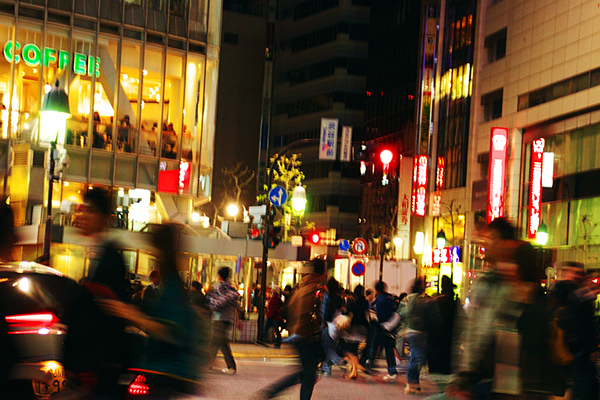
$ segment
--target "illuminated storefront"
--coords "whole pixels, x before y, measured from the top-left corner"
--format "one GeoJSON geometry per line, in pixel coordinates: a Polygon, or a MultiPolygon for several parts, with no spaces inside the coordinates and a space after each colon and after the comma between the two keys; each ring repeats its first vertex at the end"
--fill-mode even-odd
{"type": "MultiPolygon", "coordinates": [[[[77,202],[89,187],[104,187],[111,192],[114,206],[128,207],[118,195],[119,190],[146,189],[166,204],[161,211],[164,219],[179,212],[185,219],[192,203],[196,205],[210,201],[219,56],[221,1],[204,2],[199,0],[154,2],[152,6],[126,2],[109,14],[101,11],[109,8],[109,1],[97,0],[97,8],[75,7],[72,18],[57,19],[51,5],[45,9],[30,4],[0,11],[0,44],[3,54],[0,58],[0,158],[0,170],[3,192],[10,197],[19,225],[35,223],[37,210],[43,205],[44,149],[37,145],[40,131],[50,129],[56,132],[56,127],[41,123],[39,112],[43,97],[57,81],[68,94],[71,117],[67,120],[64,137],[58,137],[70,156],[70,168],[62,175],[73,191],[62,185],[54,185],[53,212],[58,213],[64,201],[77,202]],[[38,11],[39,20],[21,17],[17,10],[38,11]],[[175,211],[168,211],[169,196],[177,196],[175,211]],[[14,158],[16,168],[8,168],[14,158]],[[147,17],[147,25],[138,25],[147,17]],[[186,6],[173,7],[176,2],[186,6]],[[130,14],[140,16],[131,20],[130,14]],[[21,143],[30,143],[25,149],[21,143]],[[151,17],[154,25],[150,32],[151,17]],[[162,29],[158,22],[162,18],[162,29]]],[[[161,217],[148,210],[150,222],[160,222],[161,217]]],[[[132,210],[139,218],[140,210],[132,210]]]]}

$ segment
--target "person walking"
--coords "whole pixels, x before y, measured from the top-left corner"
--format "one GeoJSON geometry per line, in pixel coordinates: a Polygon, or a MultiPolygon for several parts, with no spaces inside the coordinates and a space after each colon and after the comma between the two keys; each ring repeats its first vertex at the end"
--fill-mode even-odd
{"type": "Polygon", "coordinates": [[[266,312],[266,319],[264,329],[263,337],[266,338],[269,332],[269,329],[273,328],[275,335],[274,348],[281,348],[281,331],[282,318],[281,314],[283,303],[281,296],[281,288],[276,288],[273,292],[269,301],[266,312]]]}
{"type": "Polygon", "coordinates": [[[376,296],[374,306],[377,313],[377,319],[379,323],[376,329],[376,345],[371,348],[371,360],[375,360],[376,353],[373,351],[380,347],[384,348],[386,358],[388,374],[383,377],[384,381],[395,381],[398,375],[397,374],[395,356],[395,338],[394,331],[395,327],[391,329],[386,328],[384,324],[392,320],[397,316],[399,321],[399,317],[395,312],[394,301],[392,297],[387,291],[387,283],[380,281],[375,284],[376,296]]]}
{"type": "Polygon", "coordinates": [[[343,300],[339,294],[339,283],[335,278],[331,277],[327,280],[326,290],[321,307],[322,329],[322,339],[325,352],[328,356],[322,366],[323,374],[327,375],[331,375],[332,365],[336,365],[341,366],[347,363],[338,353],[337,342],[338,336],[337,329],[332,325],[335,318],[343,314],[344,309],[343,306],[343,300]]]}
{"type": "Polygon", "coordinates": [[[441,281],[441,294],[432,299],[436,304],[443,322],[442,326],[432,329],[428,329],[427,352],[427,358],[428,368],[430,373],[451,374],[451,358],[453,338],[453,332],[455,316],[457,309],[457,302],[454,291],[455,286],[451,281],[450,276],[444,275],[441,281]]]}
{"type": "Polygon", "coordinates": [[[214,361],[216,357],[218,350],[222,351],[226,364],[226,368],[221,370],[224,373],[234,375],[237,370],[235,360],[232,354],[227,333],[229,326],[233,323],[239,304],[240,295],[235,289],[229,281],[231,274],[231,269],[228,267],[221,267],[218,271],[219,283],[207,293],[208,308],[212,311],[213,329],[211,350],[209,360],[214,361]]]}
{"type": "Polygon", "coordinates": [[[572,381],[573,400],[599,400],[599,387],[592,355],[597,351],[598,341],[594,334],[594,303],[599,291],[598,285],[587,285],[585,278],[584,264],[578,262],[568,261],[562,263],[559,267],[559,278],[550,294],[551,311],[558,324],[565,331],[567,347],[574,358],[571,364],[565,367],[563,373],[572,381]]]}
{"type": "Polygon", "coordinates": [[[160,276],[158,270],[153,270],[150,274],[150,278],[151,282],[144,290],[142,297],[142,308],[144,312],[149,313],[152,308],[156,306],[160,298],[160,293],[159,289],[160,281],[160,276]]]}
{"type": "Polygon", "coordinates": [[[319,333],[320,329],[319,312],[320,308],[319,299],[319,293],[322,288],[326,266],[322,259],[316,258],[308,263],[312,269],[312,273],[304,278],[290,300],[287,313],[288,319],[288,329],[290,333],[289,341],[294,345],[299,356],[301,364],[300,370],[287,376],[254,394],[253,400],[271,399],[284,389],[301,383],[300,400],[310,400],[317,380],[317,371],[319,362],[324,359],[324,352],[319,333]]]}

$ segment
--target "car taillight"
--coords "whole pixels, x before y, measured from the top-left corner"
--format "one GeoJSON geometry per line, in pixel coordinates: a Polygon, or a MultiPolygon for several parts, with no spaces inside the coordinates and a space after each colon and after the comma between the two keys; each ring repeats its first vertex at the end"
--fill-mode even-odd
{"type": "Polygon", "coordinates": [[[58,322],[58,318],[54,314],[50,313],[36,313],[34,314],[26,314],[10,315],[5,317],[7,324],[12,327],[49,327],[58,322]]]}
{"type": "Polygon", "coordinates": [[[149,390],[149,386],[145,383],[146,379],[145,375],[141,374],[137,375],[133,382],[130,384],[128,390],[129,394],[136,395],[144,395],[148,394],[149,390]]]}

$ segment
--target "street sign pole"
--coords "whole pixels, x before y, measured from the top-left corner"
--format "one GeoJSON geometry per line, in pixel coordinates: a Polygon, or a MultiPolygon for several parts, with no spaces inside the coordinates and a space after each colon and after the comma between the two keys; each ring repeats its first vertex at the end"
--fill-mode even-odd
{"type": "MultiPolygon", "coordinates": [[[[265,318],[266,288],[266,283],[268,256],[268,234],[269,230],[273,224],[273,218],[270,199],[267,199],[266,205],[265,222],[263,237],[262,268],[261,269],[261,291],[260,291],[257,327],[257,342],[262,343],[264,342],[263,332],[264,328],[265,318]]],[[[318,143],[320,139],[302,139],[291,143],[290,143],[273,156],[273,160],[270,164],[267,179],[267,190],[270,191],[271,189],[273,177],[273,168],[279,156],[285,153],[288,149],[296,146],[300,144],[313,143],[318,143]]]]}

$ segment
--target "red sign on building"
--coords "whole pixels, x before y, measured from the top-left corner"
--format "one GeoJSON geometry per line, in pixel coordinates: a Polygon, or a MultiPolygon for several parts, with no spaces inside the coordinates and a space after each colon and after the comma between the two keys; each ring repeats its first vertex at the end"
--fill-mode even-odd
{"type": "Polygon", "coordinates": [[[443,189],[444,180],[445,166],[445,158],[443,157],[438,157],[437,162],[436,183],[436,190],[439,191],[443,189]]]}
{"type": "Polygon", "coordinates": [[[426,214],[427,179],[428,161],[428,156],[423,155],[415,156],[415,160],[413,176],[413,198],[412,209],[413,215],[420,216],[425,216],[426,214]]]}
{"type": "Polygon", "coordinates": [[[528,233],[528,237],[531,239],[535,239],[540,221],[541,198],[542,192],[542,180],[543,158],[545,140],[541,138],[532,142],[531,170],[530,181],[529,210],[528,233]]]}
{"type": "Polygon", "coordinates": [[[488,223],[495,219],[504,215],[505,180],[508,136],[508,128],[492,128],[490,150],[488,185],[488,218],[487,216],[488,223]]]}

